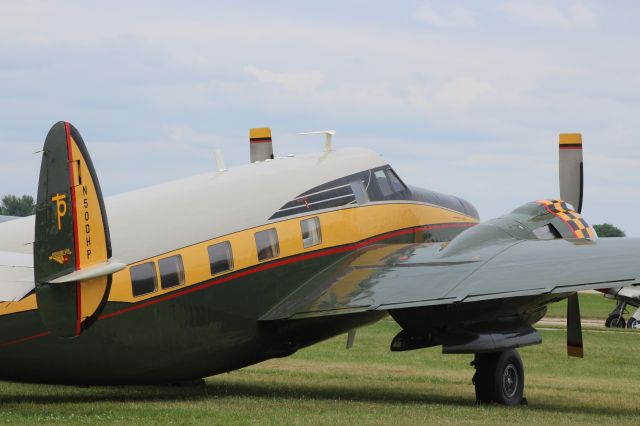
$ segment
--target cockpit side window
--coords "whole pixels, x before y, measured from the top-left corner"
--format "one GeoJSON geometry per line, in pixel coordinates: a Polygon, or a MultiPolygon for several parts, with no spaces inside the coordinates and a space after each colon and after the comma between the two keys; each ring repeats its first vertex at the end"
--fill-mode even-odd
{"type": "Polygon", "coordinates": [[[378,169],[373,171],[375,186],[378,188],[370,188],[370,196],[373,201],[401,199],[406,199],[407,188],[389,166],[385,166],[384,168],[378,169]]]}
{"type": "Polygon", "coordinates": [[[387,172],[391,186],[395,193],[396,192],[401,192],[407,190],[407,188],[397,175],[393,170],[394,169],[388,169],[387,172]]]}
{"type": "Polygon", "coordinates": [[[270,217],[270,220],[278,218],[300,214],[305,214],[314,211],[349,205],[363,204],[370,201],[397,200],[404,200],[410,196],[410,191],[387,164],[386,166],[364,171],[350,175],[328,182],[306,191],[284,205],[270,217]],[[356,193],[363,188],[367,194],[356,193]]]}
{"type": "Polygon", "coordinates": [[[389,180],[384,170],[378,170],[374,172],[375,179],[383,198],[387,197],[393,193],[389,180]]]}

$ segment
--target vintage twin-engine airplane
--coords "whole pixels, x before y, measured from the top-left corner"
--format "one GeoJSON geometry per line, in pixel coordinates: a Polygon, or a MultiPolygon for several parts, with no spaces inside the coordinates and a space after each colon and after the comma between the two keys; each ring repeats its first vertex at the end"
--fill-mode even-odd
{"type": "MultiPolygon", "coordinates": [[[[137,384],[187,381],[240,368],[271,358],[286,356],[297,350],[381,319],[388,313],[403,329],[391,342],[391,351],[402,351],[441,345],[444,353],[474,353],[476,400],[511,405],[523,401],[524,368],[515,348],[542,342],[533,325],[546,314],[546,305],[568,297],[568,354],[583,356],[577,290],[635,285],[640,271],[640,242],[632,239],[596,239],[593,231],[567,203],[557,200],[534,201],[481,225],[475,207],[460,198],[407,186],[381,156],[364,149],[332,150],[329,133],[324,153],[273,159],[269,129],[251,130],[252,164],[140,190],[103,200],[94,168],[79,132],[67,122],[55,123],[44,144],[35,216],[2,223],[0,229],[0,380],[77,384],[137,384]]],[[[582,155],[580,134],[560,135],[561,196],[580,210],[582,199],[582,155]]]]}

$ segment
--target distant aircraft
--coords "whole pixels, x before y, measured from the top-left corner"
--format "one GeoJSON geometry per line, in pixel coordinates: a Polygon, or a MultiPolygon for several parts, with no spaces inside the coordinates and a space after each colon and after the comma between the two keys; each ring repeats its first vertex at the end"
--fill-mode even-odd
{"type": "Polygon", "coordinates": [[[617,300],[616,308],[610,313],[605,322],[605,326],[609,328],[625,328],[640,329],[640,288],[629,286],[631,287],[615,288],[601,290],[601,292],[605,293],[605,297],[617,300]],[[626,321],[623,315],[626,313],[626,308],[629,306],[636,308],[635,313],[626,321]]]}
{"type": "Polygon", "coordinates": [[[516,348],[541,343],[541,336],[532,326],[546,314],[547,304],[568,298],[568,354],[582,357],[582,340],[577,290],[634,286],[640,273],[640,241],[626,238],[596,240],[594,232],[579,214],[582,204],[582,143],[580,134],[560,135],[560,190],[563,200],[542,200],[530,202],[498,218],[480,224],[476,208],[460,198],[406,185],[382,157],[366,149],[332,149],[331,132],[327,132],[324,152],[274,159],[269,128],[250,131],[251,164],[131,192],[103,200],[97,176],[80,133],[67,122],[54,124],[44,144],[35,216],[0,224],[0,338],[0,379],[29,382],[77,384],[140,384],[186,381],[233,370],[272,358],[288,356],[300,349],[348,331],[351,345],[355,329],[390,315],[402,328],[389,345],[394,352],[442,345],[443,353],[474,354],[476,400],[511,405],[523,403],[524,369],[516,348]]]}

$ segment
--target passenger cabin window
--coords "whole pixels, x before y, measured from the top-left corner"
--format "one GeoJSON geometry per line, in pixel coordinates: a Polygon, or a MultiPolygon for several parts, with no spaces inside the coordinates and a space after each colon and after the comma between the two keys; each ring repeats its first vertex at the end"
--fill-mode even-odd
{"type": "Polygon", "coordinates": [[[155,292],[157,288],[157,277],[154,262],[149,262],[143,264],[131,267],[130,272],[132,284],[132,288],[133,296],[135,297],[155,292]]]}
{"type": "Polygon", "coordinates": [[[279,246],[277,234],[275,229],[267,229],[269,230],[262,231],[255,234],[256,243],[259,261],[263,261],[279,256],[279,246]]]}
{"type": "Polygon", "coordinates": [[[320,224],[318,216],[313,218],[307,219],[301,221],[302,236],[304,248],[308,248],[316,245],[321,244],[322,240],[320,224]]]}
{"type": "Polygon", "coordinates": [[[184,284],[185,280],[185,276],[183,263],[181,254],[161,259],[158,262],[160,273],[162,290],[184,284]]]}
{"type": "Polygon", "coordinates": [[[233,269],[233,261],[231,247],[230,243],[228,241],[217,244],[208,247],[211,274],[214,275],[233,269]]]}

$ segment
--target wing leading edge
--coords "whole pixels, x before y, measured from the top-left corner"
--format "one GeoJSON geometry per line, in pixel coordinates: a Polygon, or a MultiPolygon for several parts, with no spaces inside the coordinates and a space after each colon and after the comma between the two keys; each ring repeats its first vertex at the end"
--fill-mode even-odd
{"type": "Polygon", "coordinates": [[[392,310],[528,296],[570,293],[583,290],[636,285],[640,274],[640,239],[558,240],[515,240],[506,238],[449,257],[441,244],[404,244],[370,247],[357,252],[333,265],[307,282],[260,319],[267,320],[304,318],[376,310],[392,310]]]}

